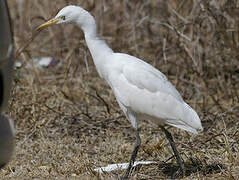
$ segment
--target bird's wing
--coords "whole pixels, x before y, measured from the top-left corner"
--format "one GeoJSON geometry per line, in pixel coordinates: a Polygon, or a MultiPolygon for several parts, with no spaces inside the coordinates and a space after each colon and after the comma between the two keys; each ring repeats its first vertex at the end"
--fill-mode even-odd
{"type": "Polygon", "coordinates": [[[166,95],[170,95],[179,101],[183,101],[182,97],[181,96],[174,86],[170,83],[165,75],[151,65],[139,59],[132,56],[128,56],[126,57],[130,59],[127,63],[126,62],[122,68],[122,74],[128,82],[137,87],[138,88],[143,89],[149,91],[153,93],[157,93],[158,92],[163,93],[166,95]]]}
{"type": "Polygon", "coordinates": [[[168,103],[168,107],[171,106],[176,102],[180,104],[184,102],[182,98],[178,92],[174,87],[161,72],[156,69],[152,66],[148,64],[143,61],[132,56],[122,54],[118,58],[114,60],[121,63],[115,63],[115,66],[111,68],[107,81],[113,90],[117,100],[119,102],[125,106],[137,109],[137,112],[144,112],[144,107],[148,106],[149,110],[153,105],[156,109],[164,106],[163,104],[167,102],[168,103]]]}
{"type": "Polygon", "coordinates": [[[131,56],[123,56],[123,55],[118,58],[113,59],[117,60],[111,68],[107,78],[106,79],[109,84],[114,92],[116,98],[120,106],[126,115],[127,116],[128,109],[136,114],[136,118],[148,119],[152,120],[157,123],[161,123],[161,122],[195,133],[197,129],[202,129],[199,117],[195,111],[183,101],[182,97],[172,84],[171,84],[163,74],[152,66],[146,63],[141,60],[131,56]]]}

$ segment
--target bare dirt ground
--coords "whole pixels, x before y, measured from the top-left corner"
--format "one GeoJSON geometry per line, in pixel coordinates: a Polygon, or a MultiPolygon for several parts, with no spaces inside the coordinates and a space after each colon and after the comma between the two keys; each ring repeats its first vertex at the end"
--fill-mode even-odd
{"type": "MultiPolygon", "coordinates": [[[[184,98],[198,113],[202,121],[204,132],[198,135],[193,135],[187,132],[171,127],[167,127],[174,137],[179,151],[184,160],[186,167],[186,173],[184,179],[239,179],[239,59],[239,21],[238,17],[239,5],[237,1],[231,0],[216,1],[212,0],[198,0],[170,1],[152,0],[147,1],[89,0],[61,0],[55,1],[41,0],[8,0],[9,6],[13,22],[15,43],[16,50],[24,46],[33,34],[36,27],[53,16],[63,7],[68,4],[80,5],[92,13],[96,19],[100,36],[110,45],[114,51],[127,53],[138,57],[150,63],[163,72],[176,87],[184,98]]],[[[103,80],[99,78],[84,40],[82,31],[72,25],[51,27],[37,34],[30,44],[20,55],[16,55],[16,60],[21,62],[22,66],[15,70],[15,75],[8,113],[15,121],[16,129],[16,147],[12,160],[4,169],[0,170],[0,179],[114,179],[123,174],[123,171],[99,174],[93,171],[94,168],[116,163],[128,162],[134,143],[134,132],[119,108],[110,89],[103,80]],[[49,56],[59,59],[63,65],[47,68],[36,68],[31,58],[49,56]]],[[[175,158],[168,160],[172,155],[170,146],[159,128],[146,122],[140,122],[140,134],[143,142],[136,160],[154,160],[158,164],[138,167],[132,174],[131,179],[169,179],[177,167],[175,158]]]]}

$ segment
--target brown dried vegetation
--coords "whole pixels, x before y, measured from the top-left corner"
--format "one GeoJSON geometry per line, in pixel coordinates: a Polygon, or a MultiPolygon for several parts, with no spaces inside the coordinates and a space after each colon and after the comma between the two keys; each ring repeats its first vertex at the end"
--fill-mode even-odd
{"type": "MultiPolygon", "coordinates": [[[[59,0],[55,1],[39,0],[8,0],[14,28],[16,50],[24,46],[34,32],[35,27],[52,17],[63,7],[68,4],[80,5],[91,12],[95,16],[98,26],[100,36],[107,41],[114,51],[127,53],[138,57],[152,64],[167,76],[176,87],[185,99],[198,113],[202,121],[204,132],[196,136],[175,128],[170,128],[186,166],[186,172],[185,179],[239,179],[239,73],[239,20],[238,16],[239,4],[237,0],[201,0],[166,1],[162,0],[135,1],[125,0],[121,1],[113,0],[59,0]]],[[[16,128],[16,146],[14,156],[11,161],[0,173],[1,179],[116,179],[122,172],[98,174],[91,169],[112,163],[127,162],[133,147],[134,139],[133,131],[119,108],[109,87],[99,78],[84,40],[82,31],[72,25],[51,27],[36,35],[29,45],[16,59],[22,62],[23,66],[16,70],[8,114],[15,120],[16,128]],[[52,56],[61,60],[63,66],[59,67],[40,69],[35,67],[30,59],[43,56],[52,56]]],[[[172,155],[169,145],[161,131],[155,126],[146,122],[140,122],[140,134],[142,138],[142,145],[137,159],[158,161],[158,165],[142,166],[137,168],[132,175],[131,179],[168,179],[175,170],[176,163],[173,158],[167,161],[172,155]]]]}

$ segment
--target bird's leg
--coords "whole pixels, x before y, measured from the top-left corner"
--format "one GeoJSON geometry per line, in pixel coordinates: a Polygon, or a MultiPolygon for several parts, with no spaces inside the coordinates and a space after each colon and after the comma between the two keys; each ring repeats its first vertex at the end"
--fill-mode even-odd
{"type": "Polygon", "coordinates": [[[138,151],[139,148],[141,143],[141,138],[140,138],[138,130],[136,128],[136,140],[133,152],[132,153],[129,164],[127,170],[125,174],[121,179],[128,179],[129,175],[130,174],[136,158],[138,151]]]}
{"type": "Polygon", "coordinates": [[[177,162],[179,166],[179,168],[181,172],[182,176],[184,176],[184,164],[176,148],[175,143],[172,136],[170,132],[162,126],[159,127],[163,130],[164,134],[165,132],[166,137],[168,140],[170,144],[176,158],[177,162]]]}

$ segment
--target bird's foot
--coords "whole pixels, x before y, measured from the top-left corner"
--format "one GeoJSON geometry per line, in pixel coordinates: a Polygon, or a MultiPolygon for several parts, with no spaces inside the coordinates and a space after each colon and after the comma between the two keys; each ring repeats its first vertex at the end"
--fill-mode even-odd
{"type": "Polygon", "coordinates": [[[120,177],[120,180],[127,180],[128,178],[128,176],[124,175],[120,177]]]}
{"type": "Polygon", "coordinates": [[[129,166],[127,170],[124,175],[120,177],[120,180],[127,180],[128,179],[130,174],[131,174],[132,168],[132,164],[129,164],[129,166]]]}
{"type": "Polygon", "coordinates": [[[184,169],[181,167],[179,167],[177,171],[174,173],[173,174],[171,177],[171,179],[183,178],[184,176],[184,169]]]}

